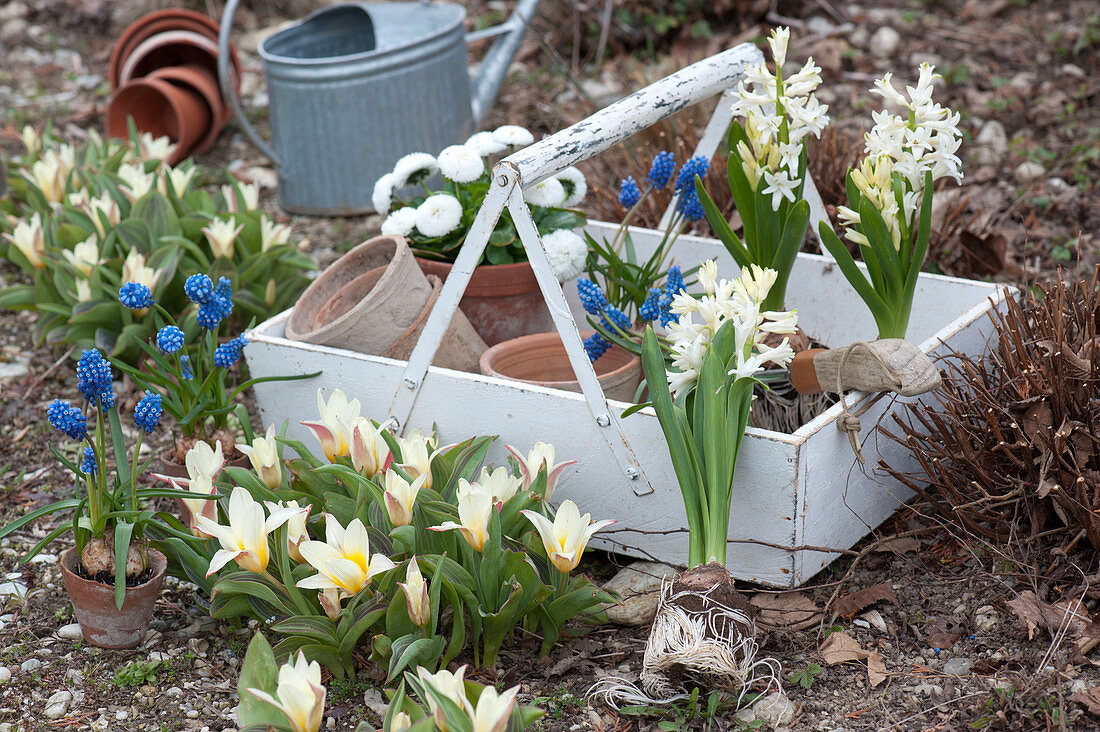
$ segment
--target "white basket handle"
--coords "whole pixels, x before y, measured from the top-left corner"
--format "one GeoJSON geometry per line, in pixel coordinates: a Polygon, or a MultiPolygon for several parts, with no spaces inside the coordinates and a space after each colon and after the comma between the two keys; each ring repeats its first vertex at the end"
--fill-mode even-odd
{"type": "MultiPolygon", "coordinates": [[[[388,412],[401,430],[405,429],[428,368],[504,208],[508,207],[591,413],[604,433],[608,448],[625,474],[633,481],[637,495],[654,492],[622,431],[617,415],[609,407],[592,364],[584,350],[577,325],[554,274],[521,191],[576,163],[594,156],[667,117],[716,94],[730,90],[743,76],[746,65],[764,61],[759,49],[750,44],[742,44],[683,69],[612,104],[581,121],[505,158],[493,167],[492,184],[414,348],[388,412]]],[[[707,128],[697,154],[713,155],[732,116],[731,99],[727,93],[707,128]]]]}

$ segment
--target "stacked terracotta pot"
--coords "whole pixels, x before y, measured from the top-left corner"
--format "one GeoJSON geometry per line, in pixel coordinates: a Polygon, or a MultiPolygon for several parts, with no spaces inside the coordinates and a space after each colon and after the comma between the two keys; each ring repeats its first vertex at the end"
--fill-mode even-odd
{"type": "MultiPolygon", "coordinates": [[[[138,131],[150,133],[155,137],[167,136],[177,147],[167,162],[174,165],[190,155],[201,153],[210,148],[232,114],[220,94],[217,66],[219,27],[213,20],[197,12],[180,9],[168,9],[149,14],[130,25],[115,43],[109,62],[109,80],[113,93],[107,109],[105,124],[108,136],[127,139],[129,119],[133,120],[138,131]]],[[[240,62],[235,48],[231,46],[232,66],[235,85],[239,86],[240,62]]]]}

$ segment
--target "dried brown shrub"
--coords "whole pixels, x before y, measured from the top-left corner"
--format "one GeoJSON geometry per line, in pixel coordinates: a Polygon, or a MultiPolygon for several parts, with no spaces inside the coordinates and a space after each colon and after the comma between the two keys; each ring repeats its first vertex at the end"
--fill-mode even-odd
{"type": "Polygon", "coordinates": [[[1008,300],[1005,313],[992,315],[998,347],[989,356],[975,360],[957,355],[946,359],[943,385],[934,395],[936,404],[909,405],[905,416],[895,418],[901,434],[886,434],[908,447],[921,465],[924,474],[903,473],[885,465],[887,471],[926,499],[940,514],[973,535],[995,542],[1060,533],[1073,542],[1085,537],[1094,548],[1100,548],[1100,348],[1097,327],[1100,320],[1100,268],[1090,279],[1067,281],[1061,277],[1016,300],[1008,300]]]}

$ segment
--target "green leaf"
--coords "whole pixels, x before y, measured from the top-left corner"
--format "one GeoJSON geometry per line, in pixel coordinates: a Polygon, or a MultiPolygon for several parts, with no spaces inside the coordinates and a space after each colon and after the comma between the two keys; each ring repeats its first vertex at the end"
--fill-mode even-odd
{"type": "Polygon", "coordinates": [[[703,206],[706,218],[712,229],[724,245],[740,268],[745,268],[753,262],[744,244],[730,226],[700,181],[696,179],[695,186],[699,199],[703,206]]]}
{"type": "Polygon", "coordinates": [[[868,306],[875,318],[876,322],[884,322],[879,319],[889,319],[890,311],[886,304],[857,266],[854,259],[841,240],[823,220],[819,225],[819,238],[822,244],[833,257],[844,276],[868,306]]]}
{"type": "Polygon", "coordinates": [[[261,633],[256,633],[249,645],[242,667],[238,687],[239,704],[237,712],[238,719],[241,725],[285,725],[290,721],[283,712],[270,704],[259,699],[247,690],[258,689],[275,696],[277,691],[278,669],[273,650],[261,633]]]}
{"type": "Polygon", "coordinates": [[[126,569],[128,553],[134,528],[134,524],[124,521],[118,521],[115,526],[114,533],[115,567],[115,601],[117,609],[121,610],[125,601],[126,583],[126,569]]]}

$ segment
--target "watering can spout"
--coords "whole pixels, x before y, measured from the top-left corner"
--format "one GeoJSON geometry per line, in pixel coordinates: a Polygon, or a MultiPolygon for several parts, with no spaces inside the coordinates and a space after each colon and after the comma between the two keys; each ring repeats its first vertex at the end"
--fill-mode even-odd
{"type": "Polygon", "coordinates": [[[471,106],[474,125],[478,125],[497,97],[508,68],[518,50],[527,28],[541,0],[520,0],[509,19],[504,24],[481,31],[476,31],[467,35],[467,43],[493,36],[499,36],[485,56],[476,75],[471,80],[471,106]]]}

